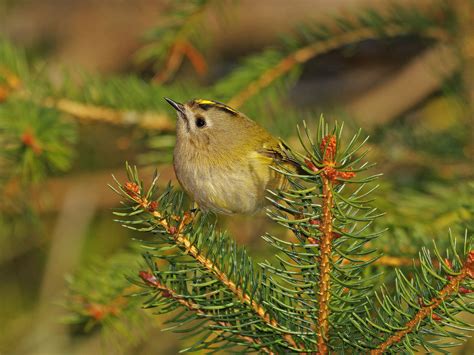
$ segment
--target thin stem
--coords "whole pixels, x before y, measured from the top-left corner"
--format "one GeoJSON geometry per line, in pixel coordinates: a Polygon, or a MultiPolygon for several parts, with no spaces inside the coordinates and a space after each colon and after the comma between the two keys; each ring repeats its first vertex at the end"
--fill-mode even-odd
{"type": "Polygon", "coordinates": [[[320,231],[321,229],[322,234],[320,242],[320,271],[319,292],[318,302],[319,306],[318,317],[319,324],[318,341],[318,354],[328,354],[327,337],[329,329],[329,310],[330,288],[330,267],[332,244],[333,231],[332,230],[332,214],[331,210],[333,205],[333,195],[331,189],[331,182],[322,174],[323,192],[323,200],[321,222],[320,231]]]}
{"type": "Polygon", "coordinates": [[[432,299],[429,305],[423,306],[410,321],[407,322],[403,330],[398,331],[382,343],[375,349],[371,351],[371,355],[377,355],[382,354],[392,345],[399,342],[408,334],[415,330],[419,325],[422,320],[431,315],[433,311],[437,308],[452,295],[458,291],[460,283],[466,278],[474,276],[474,251],[471,251],[461,270],[460,274],[452,278],[447,284],[439,293],[438,297],[432,299]]]}
{"type": "MultiPolygon", "coordinates": [[[[153,78],[152,81],[158,84],[162,84],[175,74],[183,62],[183,58],[186,53],[184,49],[188,46],[192,47],[188,40],[189,35],[191,32],[193,27],[202,17],[209,3],[205,3],[199,7],[193,12],[190,15],[185,21],[183,25],[177,33],[176,32],[175,40],[169,51],[167,61],[166,59],[165,68],[161,71],[156,73],[153,78]]],[[[207,64],[203,66],[207,69],[207,64]]],[[[189,58],[193,64],[194,65],[191,58],[189,58]]]]}
{"type": "Polygon", "coordinates": [[[162,131],[173,131],[175,127],[173,120],[165,114],[160,114],[152,112],[142,112],[121,110],[105,107],[87,104],[82,103],[67,99],[62,99],[46,98],[41,104],[47,107],[51,107],[80,119],[95,121],[100,121],[115,124],[130,125],[134,124],[146,129],[150,129],[162,131]]]}

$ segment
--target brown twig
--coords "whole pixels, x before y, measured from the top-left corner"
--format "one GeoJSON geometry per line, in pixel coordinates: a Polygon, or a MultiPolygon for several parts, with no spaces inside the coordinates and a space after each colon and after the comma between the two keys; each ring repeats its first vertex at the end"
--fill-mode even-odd
{"type": "Polygon", "coordinates": [[[403,330],[398,331],[382,343],[375,349],[371,351],[371,355],[381,355],[392,345],[399,342],[408,334],[415,330],[423,319],[431,315],[436,308],[437,308],[459,289],[460,283],[467,277],[474,278],[474,251],[470,251],[466,260],[458,276],[452,277],[445,287],[440,291],[438,297],[433,298],[428,305],[424,305],[409,322],[407,322],[403,330]]]}
{"type": "MultiPolygon", "coordinates": [[[[257,79],[249,84],[229,100],[228,104],[233,107],[237,108],[241,106],[250,98],[292,69],[296,65],[304,63],[312,58],[316,56],[347,45],[358,42],[378,36],[374,30],[369,28],[361,28],[361,29],[331,37],[331,38],[323,42],[314,43],[300,49],[289,55],[282,60],[274,67],[268,70],[257,79]]],[[[406,34],[407,30],[397,26],[393,26],[386,29],[385,36],[394,37],[406,34]]],[[[441,39],[446,39],[446,34],[441,31],[434,30],[423,33],[427,37],[441,39]]]]}
{"type": "Polygon", "coordinates": [[[47,107],[52,107],[69,114],[77,118],[90,121],[100,121],[113,124],[132,125],[138,125],[143,128],[164,131],[174,131],[175,127],[174,121],[168,115],[151,112],[142,112],[121,110],[87,104],[82,103],[67,99],[61,99],[47,98],[41,103],[47,107]]]}
{"type": "Polygon", "coordinates": [[[319,169],[309,158],[305,161],[308,168],[319,174],[322,182],[322,210],[320,219],[311,221],[313,225],[317,226],[321,234],[318,241],[320,252],[319,260],[318,321],[317,339],[318,347],[318,354],[328,354],[329,350],[327,344],[329,329],[329,319],[330,283],[330,277],[332,253],[332,241],[340,236],[333,231],[333,219],[332,210],[334,203],[334,197],[332,191],[334,185],[339,183],[339,179],[350,179],[357,175],[353,171],[342,171],[337,168],[335,159],[336,157],[337,141],[335,135],[329,134],[324,137],[321,142],[319,148],[323,156],[322,161],[323,168],[319,169]]]}
{"type": "Polygon", "coordinates": [[[330,288],[330,264],[332,245],[332,239],[333,235],[332,228],[332,214],[331,210],[333,205],[333,197],[329,179],[322,177],[323,187],[323,199],[321,223],[320,229],[322,233],[320,241],[320,270],[319,293],[318,302],[319,306],[318,317],[319,322],[318,343],[318,354],[328,354],[328,348],[326,342],[329,329],[329,310],[330,288]]]}
{"type": "Polygon", "coordinates": [[[180,40],[173,45],[166,61],[164,69],[155,74],[152,80],[155,84],[161,84],[169,80],[177,71],[181,65],[185,56],[188,58],[197,73],[202,76],[207,72],[207,64],[203,55],[187,40],[180,40]]]}
{"type": "Polygon", "coordinates": [[[152,81],[156,84],[161,84],[165,82],[173,75],[174,75],[183,62],[184,56],[184,49],[183,51],[184,41],[179,41],[174,43],[171,48],[168,54],[168,57],[165,62],[163,70],[159,71],[153,76],[152,81]]]}
{"type": "Polygon", "coordinates": [[[207,65],[205,62],[204,57],[188,42],[188,37],[193,25],[200,20],[207,7],[207,3],[206,5],[198,7],[195,11],[191,13],[175,36],[175,40],[170,49],[166,60],[164,69],[161,71],[155,74],[152,80],[155,83],[160,84],[165,82],[171,78],[181,66],[185,55],[190,60],[197,73],[201,75],[202,73],[207,71],[207,65]],[[195,61],[201,61],[200,65],[195,61]],[[195,51],[192,53],[189,51],[195,51]]]}
{"type": "MultiPolygon", "coordinates": [[[[190,300],[183,297],[170,288],[160,282],[154,275],[147,271],[141,271],[140,276],[145,283],[152,286],[161,291],[163,296],[169,298],[173,299],[189,310],[195,312],[199,315],[206,316],[206,312],[201,309],[199,305],[190,300]]],[[[262,346],[260,340],[249,336],[243,336],[241,335],[238,337],[248,342],[254,343],[259,346],[259,350],[263,351],[268,354],[275,354],[268,347],[262,346]]],[[[231,324],[221,321],[215,322],[221,326],[226,327],[231,324]]],[[[224,333],[224,330],[219,332],[224,333]]]]}

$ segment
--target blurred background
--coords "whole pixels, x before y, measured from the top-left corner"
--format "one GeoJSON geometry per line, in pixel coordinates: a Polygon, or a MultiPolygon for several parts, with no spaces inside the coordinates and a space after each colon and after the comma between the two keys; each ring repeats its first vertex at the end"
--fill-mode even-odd
{"type": "MultiPolygon", "coordinates": [[[[374,173],[383,173],[375,204],[386,213],[375,228],[389,228],[376,246],[399,262],[378,266],[390,276],[394,266],[409,268],[420,247],[436,239],[441,245],[447,241],[448,231],[460,236],[473,230],[473,183],[474,13],[472,1],[397,0],[197,1],[107,0],[0,0],[0,354],[116,354],[175,354],[181,347],[176,334],[160,332],[164,320],[140,309],[141,301],[125,296],[131,288],[124,275],[137,273],[141,252],[132,239],[138,235],[114,222],[111,210],[119,205],[119,199],[106,185],[112,181],[111,173],[124,182],[124,161],[137,164],[146,182],[156,167],[161,173],[161,183],[176,182],[170,161],[174,138],[174,114],[162,96],[184,101],[194,98],[217,99],[239,109],[297,148],[296,125],[305,120],[311,127],[322,113],[330,121],[344,121],[347,133],[359,130],[370,136],[368,161],[377,162],[374,173]]],[[[259,236],[276,228],[263,216],[222,218],[221,223],[259,259],[271,254],[259,236]]],[[[454,353],[473,353],[473,343],[458,347],[454,353]]]]}

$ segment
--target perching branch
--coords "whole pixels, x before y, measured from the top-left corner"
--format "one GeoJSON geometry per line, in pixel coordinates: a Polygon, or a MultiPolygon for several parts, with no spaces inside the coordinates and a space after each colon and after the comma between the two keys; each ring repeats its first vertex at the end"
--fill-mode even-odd
{"type": "Polygon", "coordinates": [[[184,213],[183,217],[173,216],[173,219],[179,221],[178,227],[171,226],[160,212],[156,210],[156,202],[143,198],[140,194],[140,188],[136,183],[128,182],[123,187],[129,196],[144,210],[149,212],[155,219],[157,224],[161,226],[168,235],[172,236],[177,246],[183,249],[187,255],[191,256],[201,265],[206,269],[213,273],[221,283],[227,287],[242,303],[249,305],[255,314],[265,323],[271,327],[281,329],[283,339],[290,345],[293,350],[298,351],[300,349],[290,332],[285,332],[284,328],[278,324],[277,320],[271,317],[267,310],[252,297],[246,293],[244,289],[235,284],[219,267],[195,247],[183,232],[187,226],[193,222],[194,215],[188,212],[184,213]]]}
{"type": "MultiPolygon", "coordinates": [[[[377,349],[384,351],[401,339],[419,326],[420,322],[443,303],[456,314],[466,306],[445,301],[459,289],[459,293],[471,292],[463,282],[472,271],[460,271],[464,276],[458,277],[453,267],[448,273],[449,286],[438,287],[443,290],[433,297],[432,291],[443,276],[437,277],[435,281],[416,276],[411,282],[398,270],[394,300],[385,297],[381,308],[372,309],[375,279],[379,275],[367,274],[365,267],[376,264],[378,259],[389,265],[420,265],[424,276],[437,273],[436,268],[443,267],[428,251],[419,263],[397,258],[370,256],[375,250],[366,246],[382,233],[369,227],[380,214],[371,205],[370,193],[376,188],[369,185],[378,175],[366,176],[361,173],[371,166],[363,160],[366,152],[358,153],[365,142],[358,133],[345,145],[340,124],[331,130],[322,118],[314,139],[305,125],[306,140],[299,131],[305,153],[295,153],[285,146],[287,158],[301,166],[297,171],[274,169],[287,176],[290,187],[283,191],[269,193],[274,208],[267,210],[270,218],[294,233],[296,241],[289,241],[267,234],[263,238],[277,249],[276,264],[266,261],[257,265],[226,234],[220,234],[200,210],[189,211],[182,194],[174,192],[171,186],[158,195],[155,177],[148,192],[144,190],[136,169],[127,168],[128,182],[114,188],[127,202],[122,210],[116,212],[124,226],[135,230],[153,233],[154,238],[143,242],[148,251],[144,256],[149,271],[142,272],[141,277],[150,290],[152,298],[146,302],[149,307],[159,307],[159,313],[168,313],[179,307],[189,310],[170,320],[183,331],[194,331],[205,336],[190,349],[220,349],[231,346],[246,346],[250,349],[276,353],[286,350],[309,353],[316,352],[372,351],[377,343],[386,340],[377,349]],[[413,304],[414,295],[422,295],[419,299],[432,299],[428,306],[413,304]],[[192,325],[184,329],[183,324],[198,320],[212,324],[207,327],[192,325]],[[411,308],[407,311],[403,299],[411,308]]],[[[470,246],[465,242],[463,256],[470,246]]],[[[448,251],[449,255],[457,256],[456,251],[448,251]]],[[[422,322],[429,329],[432,324],[422,322]]],[[[451,317],[448,309],[445,317],[451,317]]]]}

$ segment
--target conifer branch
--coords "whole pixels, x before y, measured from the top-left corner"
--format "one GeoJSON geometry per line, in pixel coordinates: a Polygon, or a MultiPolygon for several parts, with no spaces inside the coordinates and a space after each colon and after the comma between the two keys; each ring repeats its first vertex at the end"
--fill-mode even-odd
{"type": "MultiPolygon", "coordinates": [[[[254,81],[249,83],[240,91],[231,98],[228,102],[229,105],[237,108],[241,106],[253,96],[272,84],[275,81],[289,72],[298,65],[300,65],[317,56],[338,48],[366,40],[381,37],[380,32],[376,29],[370,28],[362,28],[329,37],[325,40],[312,43],[302,48],[298,49],[284,58],[275,66],[267,70],[254,81]]],[[[389,25],[383,29],[383,37],[396,37],[409,34],[410,30],[402,26],[394,25],[389,25]]],[[[447,33],[441,29],[437,28],[425,30],[422,34],[427,38],[431,38],[442,41],[446,41],[449,37],[447,33]]],[[[339,30],[334,30],[335,34],[339,30]]]]}
{"type": "MultiPolygon", "coordinates": [[[[114,316],[116,317],[127,307],[128,299],[124,296],[132,292],[136,292],[139,288],[135,285],[131,285],[123,290],[118,296],[106,303],[102,303],[91,300],[84,296],[80,296],[70,297],[69,301],[79,307],[83,308],[83,313],[89,317],[95,322],[99,322],[108,317],[109,316],[114,316]]],[[[70,304],[69,307],[73,307],[70,304]]]]}
{"type": "MultiPolygon", "coordinates": [[[[195,312],[201,316],[206,316],[207,313],[201,309],[199,305],[177,293],[173,290],[160,282],[153,274],[148,271],[140,271],[139,276],[146,284],[150,285],[160,291],[164,297],[171,298],[183,306],[190,311],[195,312]]],[[[268,347],[262,346],[261,342],[258,339],[248,336],[239,335],[239,337],[247,342],[254,343],[259,345],[259,350],[261,350],[268,354],[275,354],[268,347]]],[[[225,322],[220,321],[216,322],[216,323],[223,327],[228,327],[232,325],[225,322]]],[[[224,333],[224,331],[217,331],[220,333],[224,333]]]]}
{"type": "Polygon", "coordinates": [[[401,341],[405,336],[413,331],[426,318],[430,316],[434,319],[439,316],[433,314],[433,311],[441,305],[451,296],[459,291],[461,282],[467,278],[474,278],[474,251],[471,250],[467,256],[462,268],[457,276],[451,277],[449,281],[443,289],[439,291],[438,296],[432,299],[428,305],[422,305],[421,309],[419,310],[411,320],[407,322],[403,330],[398,331],[370,352],[373,355],[377,355],[382,354],[392,345],[401,341]]]}
{"type": "MultiPolygon", "coordinates": [[[[256,300],[251,298],[243,289],[238,287],[234,282],[230,280],[226,274],[222,271],[211,261],[199,252],[199,250],[194,246],[192,244],[186,236],[181,233],[185,226],[192,221],[192,214],[185,214],[184,218],[181,221],[178,228],[170,227],[166,221],[157,210],[151,214],[158,219],[160,224],[165,228],[170,235],[173,235],[177,245],[183,247],[190,256],[191,256],[207,269],[214,273],[219,280],[243,303],[249,305],[253,310],[264,322],[273,327],[277,328],[281,328],[276,320],[271,318],[269,314],[262,305],[259,304],[256,300]]],[[[296,351],[299,347],[289,332],[283,335],[284,340],[290,344],[296,351]]]]}
{"type": "Polygon", "coordinates": [[[271,317],[267,310],[253,298],[242,288],[235,284],[219,267],[196,248],[186,236],[183,232],[187,226],[193,222],[194,215],[186,211],[182,217],[176,216],[172,216],[173,220],[179,221],[178,227],[171,226],[161,213],[156,210],[156,205],[151,201],[139,194],[140,189],[136,183],[132,182],[127,182],[123,187],[129,197],[133,199],[143,210],[147,211],[156,219],[156,223],[162,226],[168,235],[172,236],[177,246],[185,250],[186,254],[192,257],[201,265],[206,269],[213,273],[221,283],[239,299],[241,303],[249,305],[255,314],[265,323],[271,327],[280,329],[282,333],[282,338],[291,346],[292,350],[297,351],[301,350],[291,333],[285,331],[284,327],[280,326],[277,320],[271,317]]]}

